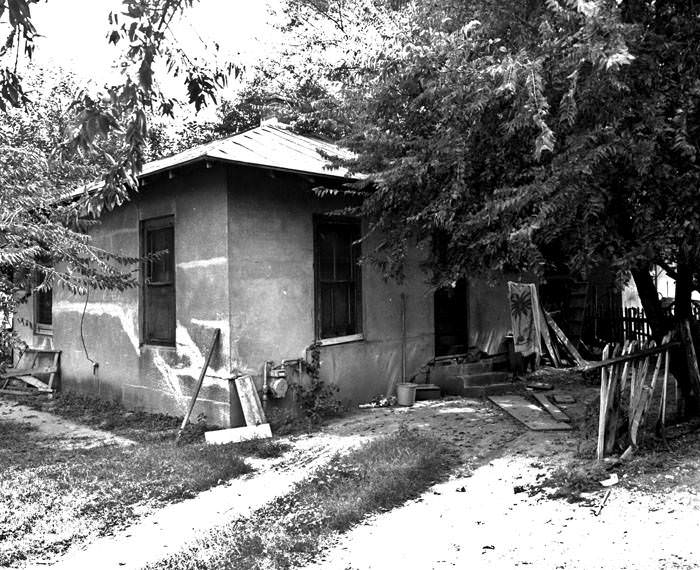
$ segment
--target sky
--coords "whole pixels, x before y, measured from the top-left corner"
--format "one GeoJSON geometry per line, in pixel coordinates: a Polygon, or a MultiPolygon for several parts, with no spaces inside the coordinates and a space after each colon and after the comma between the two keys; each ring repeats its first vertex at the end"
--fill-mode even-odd
{"type": "MultiPolygon", "coordinates": [[[[118,78],[118,70],[112,65],[119,51],[108,44],[106,37],[109,29],[108,16],[110,11],[119,10],[121,0],[49,0],[32,6],[32,12],[36,29],[42,37],[36,40],[36,50],[33,60],[36,64],[51,67],[59,66],[75,73],[80,79],[92,81],[99,86],[118,78]]],[[[219,57],[223,61],[229,59],[249,67],[268,53],[274,52],[280,40],[272,25],[275,18],[274,9],[279,6],[279,0],[199,0],[183,17],[173,23],[172,30],[179,44],[192,56],[201,59],[217,57],[214,51],[205,47],[215,42],[220,45],[219,57]]],[[[166,91],[184,91],[181,80],[174,81],[164,78],[162,72],[159,77],[166,91]]]]}

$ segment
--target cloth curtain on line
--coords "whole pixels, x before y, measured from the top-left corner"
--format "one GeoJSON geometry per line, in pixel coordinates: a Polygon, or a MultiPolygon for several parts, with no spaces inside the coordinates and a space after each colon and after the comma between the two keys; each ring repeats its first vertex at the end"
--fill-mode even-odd
{"type": "Polygon", "coordinates": [[[515,351],[527,356],[534,354],[538,360],[542,353],[541,341],[542,329],[542,316],[536,286],[531,283],[520,283],[508,281],[509,299],[515,351]]]}

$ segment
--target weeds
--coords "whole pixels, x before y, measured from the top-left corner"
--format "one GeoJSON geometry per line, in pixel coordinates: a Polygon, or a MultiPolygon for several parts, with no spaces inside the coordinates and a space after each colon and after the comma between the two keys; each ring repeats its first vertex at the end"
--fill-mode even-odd
{"type": "Polygon", "coordinates": [[[317,426],[327,419],[338,417],[343,410],[342,403],[335,397],[339,387],[328,384],[321,380],[313,378],[309,386],[294,385],[296,399],[303,415],[308,423],[309,427],[317,426]]]}
{"type": "Polygon", "coordinates": [[[50,412],[63,418],[84,424],[94,428],[109,431],[142,442],[154,442],[166,440],[174,436],[182,420],[170,415],[140,411],[130,411],[125,409],[117,402],[104,400],[72,392],[64,392],[56,395],[54,399],[48,402],[38,401],[33,398],[21,399],[23,404],[50,412]]]}
{"type": "Polygon", "coordinates": [[[369,514],[387,510],[417,496],[433,483],[445,477],[452,464],[452,455],[445,444],[436,439],[403,427],[394,434],[377,439],[343,456],[336,456],[328,465],[297,485],[292,492],[256,512],[249,518],[212,531],[182,552],[151,566],[149,570],[177,570],[287,568],[309,561],[319,552],[322,540],[335,532],[344,532],[369,514]]]}
{"type": "Polygon", "coordinates": [[[337,386],[327,383],[320,379],[320,353],[321,345],[316,342],[309,346],[311,361],[305,363],[305,370],[310,379],[309,385],[296,384],[291,387],[295,392],[295,399],[310,428],[321,424],[324,420],[339,416],[343,409],[341,401],[336,396],[339,390],[337,386]]]}
{"type": "Polygon", "coordinates": [[[248,441],[234,444],[234,449],[236,453],[245,456],[251,456],[264,459],[273,458],[278,458],[291,448],[290,444],[275,440],[265,439],[255,439],[248,441]]]}

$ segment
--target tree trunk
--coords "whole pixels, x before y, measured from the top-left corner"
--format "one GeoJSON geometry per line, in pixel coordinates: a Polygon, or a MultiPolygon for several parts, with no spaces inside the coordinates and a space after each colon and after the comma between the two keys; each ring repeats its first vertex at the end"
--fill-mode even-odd
{"type": "MultiPolygon", "coordinates": [[[[674,320],[670,319],[663,311],[655,284],[647,267],[633,270],[632,274],[639,294],[642,305],[652,331],[652,335],[656,342],[660,343],[666,333],[674,328],[678,331],[678,324],[689,318],[692,323],[691,306],[692,279],[689,265],[678,264],[678,278],[676,284],[676,299],[674,320]]],[[[692,387],[690,372],[690,365],[685,348],[681,347],[671,351],[670,371],[677,380],[685,404],[684,415],[695,415],[700,409],[699,403],[692,387]]]]}
{"type": "Polygon", "coordinates": [[[659,344],[668,331],[672,329],[673,324],[667,315],[662,309],[656,286],[650,272],[649,267],[645,266],[644,268],[632,270],[632,275],[647,319],[651,328],[654,340],[659,344]]]}
{"type": "Polygon", "coordinates": [[[691,299],[692,289],[692,274],[691,269],[687,263],[678,263],[677,268],[676,280],[674,312],[676,322],[680,323],[687,319],[692,319],[691,299]]]}
{"type": "MultiPolygon", "coordinates": [[[[692,302],[691,298],[693,289],[692,269],[687,262],[678,262],[677,271],[674,312],[675,322],[680,333],[680,339],[686,344],[690,343],[694,346],[698,346],[698,337],[692,314],[692,302]],[[685,326],[686,321],[691,324],[689,336],[680,328],[685,326]]],[[[686,368],[686,381],[681,386],[684,400],[687,404],[686,415],[696,415],[700,409],[700,395],[697,391],[697,363],[692,360],[697,351],[685,346],[683,352],[677,358],[678,362],[684,364],[686,368]]]]}

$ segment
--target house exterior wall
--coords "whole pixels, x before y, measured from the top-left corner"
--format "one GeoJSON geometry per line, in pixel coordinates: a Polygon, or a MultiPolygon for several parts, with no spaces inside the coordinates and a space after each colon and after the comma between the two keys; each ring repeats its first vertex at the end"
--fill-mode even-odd
{"type": "Polygon", "coordinates": [[[61,351],[62,389],[83,392],[122,402],[126,407],[183,415],[202,366],[214,329],[221,328],[222,335],[192,417],[204,412],[209,421],[225,425],[228,419],[228,390],[227,381],[230,358],[229,345],[227,247],[227,200],[224,168],[198,170],[147,186],[133,201],[104,215],[100,224],[89,230],[97,245],[121,255],[136,257],[140,255],[140,221],[173,214],[175,223],[175,288],[177,322],[175,347],[148,346],[143,343],[140,310],[140,287],[123,291],[90,291],[87,305],[85,296],[73,296],[59,289],[54,291],[53,318],[53,337],[38,337],[25,328],[22,335],[34,346],[52,346],[61,351]],[[99,364],[95,368],[86,355],[99,364]]]}
{"type": "MultiPolygon", "coordinates": [[[[314,254],[314,214],[331,212],[343,204],[336,198],[319,199],[310,189],[315,183],[301,176],[250,168],[214,166],[175,171],[175,178],[149,182],[132,202],[103,215],[101,223],[90,230],[96,244],[118,254],[135,257],[140,255],[140,221],[174,215],[176,316],[176,347],[149,346],[143,343],[140,287],[124,291],[90,291],[89,299],[54,290],[53,336],[36,336],[26,327],[22,332],[30,345],[52,347],[61,351],[62,389],[82,392],[122,402],[126,407],[182,415],[186,410],[215,328],[222,332],[192,417],[204,413],[208,422],[229,426],[229,378],[238,374],[251,374],[260,388],[264,361],[298,358],[315,339],[314,254]]],[[[403,346],[402,293],[405,297],[406,374],[408,378],[434,355],[433,296],[419,267],[421,252],[414,251],[406,266],[406,279],[402,285],[385,281],[371,266],[362,268],[362,340],[321,347],[321,379],[340,387],[339,397],[346,402],[359,402],[390,391],[401,378],[403,346]]],[[[243,417],[233,417],[233,425],[243,425],[243,417]]]]}
{"type": "MultiPolygon", "coordinates": [[[[239,371],[256,376],[260,385],[264,361],[299,358],[315,338],[313,214],[333,211],[342,205],[337,200],[317,198],[303,178],[279,173],[261,175],[250,169],[233,167],[229,173],[229,273],[231,312],[232,363],[239,371]]],[[[406,365],[408,377],[434,355],[434,332],[432,296],[418,267],[418,253],[408,262],[404,285],[387,282],[372,267],[362,267],[362,340],[321,347],[321,379],[340,387],[339,396],[346,401],[357,402],[386,392],[390,384],[399,380],[402,368],[402,336],[401,293],[406,294],[406,365]]]]}

